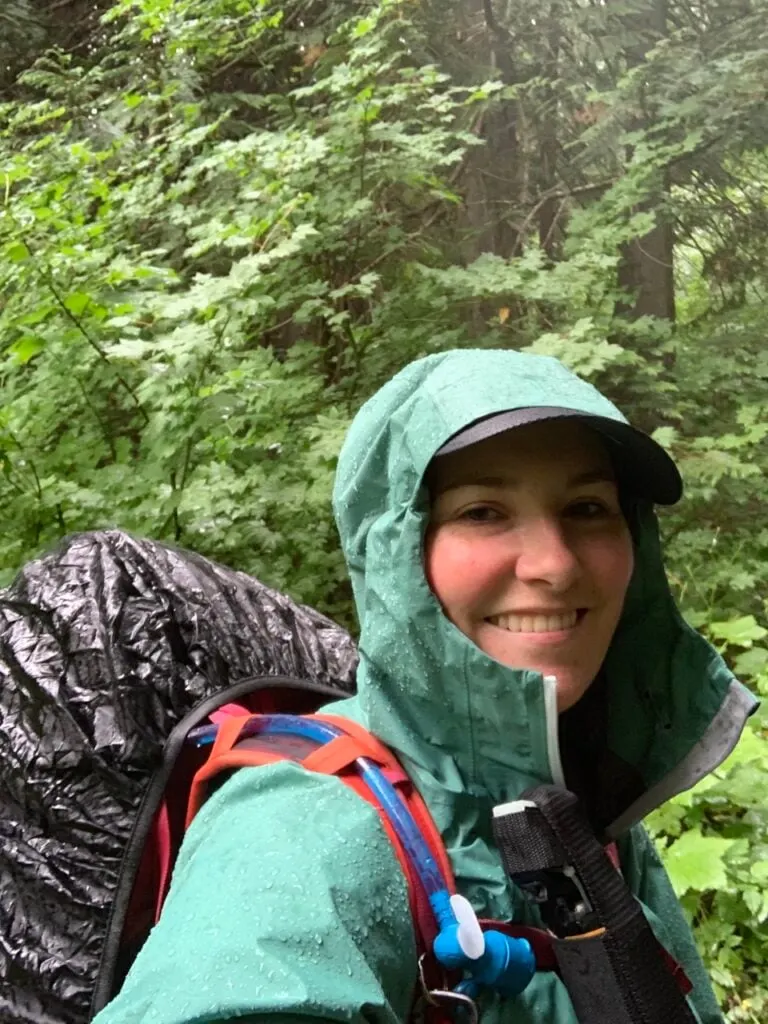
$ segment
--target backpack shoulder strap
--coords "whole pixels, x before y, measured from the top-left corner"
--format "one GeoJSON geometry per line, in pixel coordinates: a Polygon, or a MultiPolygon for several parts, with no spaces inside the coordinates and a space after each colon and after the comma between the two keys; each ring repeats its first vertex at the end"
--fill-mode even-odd
{"type": "Polygon", "coordinates": [[[451,866],[440,835],[422,798],[390,749],[363,727],[347,719],[323,714],[302,716],[332,725],[339,730],[339,735],[325,743],[289,743],[269,747],[241,739],[244,726],[255,716],[245,713],[219,717],[216,735],[209,757],[195,775],[190,788],[185,827],[189,826],[205,800],[210,782],[220,773],[243,767],[252,767],[290,760],[308,770],[336,776],[376,809],[407,881],[410,907],[420,953],[430,954],[436,931],[434,915],[416,869],[386,810],[355,769],[355,762],[362,757],[374,762],[393,786],[423,837],[442,874],[449,892],[455,892],[455,883],[451,866]]]}
{"type": "MultiPolygon", "coordinates": [[[[343,730],[359,744],[363,744],[373,752],[362,756],[369,756],[377,762],[391,782],[395,785],[437,863],[449,893],[455,893],[456,889],[452,866],[449,859],[440,833],[435,824],[423,798],[391,750],[363,727],[356,723],[333,716],[317,715],[312,716],[335,725],[343,730]]],[[[325,748],[329,752],[332,744],[325,748]]]]}

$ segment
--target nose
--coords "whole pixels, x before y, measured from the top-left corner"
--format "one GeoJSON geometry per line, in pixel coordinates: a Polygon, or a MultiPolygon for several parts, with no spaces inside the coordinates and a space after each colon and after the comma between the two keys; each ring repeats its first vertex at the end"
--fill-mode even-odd
{"type": "Polygon", "coordinates": [[[518,536],[520,544],[515,567],[515,575],[520,581],[528,583],[542,582],[558,591],[565,591],[577,581],[582,571],[581,564],[573,544],[558,519],[541,517],[527,524],[518,536]]]}

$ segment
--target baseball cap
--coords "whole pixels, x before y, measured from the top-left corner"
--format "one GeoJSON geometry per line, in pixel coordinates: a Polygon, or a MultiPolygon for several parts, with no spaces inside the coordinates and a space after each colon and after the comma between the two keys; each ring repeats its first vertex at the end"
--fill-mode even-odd
{"type": "Polygon", "coordinates": [[[482,418],[464,428],[448,440],[437,452],[435,457],[446,455],[511,429],[535,423],[562,418],[572,419],[595,431],[604,439],[620,485],[636,495],[662,505],[673,505],[681,498],[683,488],[681,476],[673,460],[663,448],[648,435],[624,422],[570,408],[537,406],[510,410],[482,418]]]}

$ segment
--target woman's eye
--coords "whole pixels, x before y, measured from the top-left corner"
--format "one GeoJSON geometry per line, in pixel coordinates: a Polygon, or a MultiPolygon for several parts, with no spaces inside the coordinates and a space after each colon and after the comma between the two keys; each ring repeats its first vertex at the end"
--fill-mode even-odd
{"type": "Polygon", "coordinates": [[[458,516],[459,519],[474,522],[483,523],[496,521],[501,517],[501,513],[493,507],[488,505],[476,505],[461,511],[458,516]]]}
{"type": "Polygon", "coordinates": [[[611,514],[611,511],[604,502],[589,499],[578,501],[569,505],[566,511],[568,515],[576,518],[591,519],[607,516],[611,514]]]}

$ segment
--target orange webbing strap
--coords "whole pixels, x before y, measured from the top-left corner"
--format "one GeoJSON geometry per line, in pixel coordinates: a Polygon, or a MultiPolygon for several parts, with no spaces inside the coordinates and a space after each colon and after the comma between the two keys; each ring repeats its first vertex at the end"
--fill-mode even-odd
{"type": "MultiPolygon", "coordinates": [[[[344,760],[343,747],[339,745],[340,757],[329,757],[327,766],[321,760],[322,767],[310,769],[330,774],[337,774],[339,770],[351,764],[353,760],[360,756],[367,757],[382,767],[393,767],[402,770],[390,750],[366,729],[353,721],[330,715],[314,714],[305,717],[330,724],[344,734],[337,739],[350,741],[349,752],[356,750],[355,756],[344,760]]],[[[316,753],[320,754],[321,750],[330,752],[336,742],[335,740],[321,747],[316,753]]],[[[305,767],[309,767],[309,762],[313,755],[303,761],[305,767]]]]}
{"type": "MultiPolygon", "coordinates": [[[[396,785],[438,864],[450,892],[456,892],[451,865],[444,848],[442,839],[423,800],[391,750],[362,726],[350,720],[330,715],[317,714],[306,716],[335,726],[343,734],[328,742],[319,746],[300,762],[305,769],[325,774],[339,775],[360,757],[365,757],[377,763],[396,785]]],[[[194,777],[191,787],[186,824],[188,826],[204,801],[206,784],[221,771],[244,766],[258,766],[286,759],[285,755],[251,749],[233,750],[239,740],[243,726],[254,714],[228,716],[220,720],[215,740],[209,757],[194,777]]]]}
{"type": "MultiPolygon", "coordinates": [[[[289,759],[285,754],[250,748],[235,749],[245,724],[257,715],[246,713],[230,715],[219,719],[217,732],[209,757],[193,778],[190,790],[185,825],[187,829],[205,800],[209,781],[221,772],[241,767],[258,766],[289,759]]],[[[347,725],[354,726],[351,722],[326,716],[305,716],[309,718],[316,717],[347,732],[320,746],[300,762],[306,769],[326,774],[338,775],[359,757],[365,756],[381,764],[391,759],[386,748],[364,729],[357,727],[348,730],[347,725]]]]}
{"type": "Polygon", "coordinates": [[[451,863],[449,859],[441,836],[422,797],[409,778],[408,785],[403,794],[412,816],[426,841],[437,863],[450,895],[456,893],[456,886],[451,863]]]}
{"type": "Polygon", "coordinates": [[[419,882],[416,872],[395,828],[384,810],[378,803],[368,787],[359,775],[347,773],[339,777],[343,782],[363,799],[374,807],[378,814],[385,832],[390,841],[408,885],[409,901],[412,917],[415,925],[419,924],[420,905],[417,896],[417,889],[419,882]]]}
{"type": "MultiPolygon", "coordinates": [[[[334,716],[318,714],[309,716],[335,725],[356,741],[359,752],[356,756],[366,756],[376,761],[387,774],[396,779],[396,785],[438,865],[450,893],[455,893],[456,889],[451,863],[446,852],[442,838],[422,797],[390,749],[359,724],[334,716]]],[[[308,762],[323,750],[330,751],[334,741],[303,761],[304,767],[336,774],[340,768],[328,767],[315,768],[308,762]]]]}
{"type": "Polygon", "coordinates": [[[220,722],[209,757],[193,778],[190,789],[184,829],[188,829],[193,819],[206,799],[208,785],[211,779],[221,772],[241,767],[265,765],[286,759],[285,755],[253,749],[232,749],[238,743],[244,724],[255,716],[248,714],[228,717],[220,722]]]}
{"type": "MultiPolygon", "coordinates": [[[[326,744],[322,744],[299,763],[308,770],[340,776],[365,799],[379,807],[368,786],[352,784],[353,776],[342,775],[360,757],[365,757],[375,762],[390,779],[398,790],[437,863],[451,893],[456,892],[453,872],[439,832],[421,796],[390,749],[359,724],[336,716],[319,714],[308,716],[336,727],[342,734],[326,744]]],[[[245,724],[254,715],[244,714],[228,716],[220,720],[215,740],[209,757],[195,775],[191,785],[185,825],[187,829],[205,799],[208,782],[220,772],[246,766],[259,766],[287,759],[286,755],[247,748],[235,749],[245,724]]],[[[383,809],[379,808],[389,835],[393,834],[383,809]]],[[[394,843],[400,859],[401,843],[394,843]]]]}
{"type": "MultiPolygon", "coordinates": [[[[437,864],[447,890],[452,894],[457,891],[451,865],[441,836],[422,797],[392,751],[364,728],[356,723],[326,715],[313,716],[334,725],[348,733],[358,746],[361,754],[375,761],[384,775],[393,784],[437,864]]],[[[372,792],[358,775],[346,772],[339,777],[377,809],[384,828],[391,841],[408,884],[409,901],[419,952],[426,954],[425,971],[436,979],[441,973],[432,955],[432,944],[437,933],[436,919],[417,869],[404,847],[385,809],[381,807],[372,792]]],[[[335,740],[325,748],[329,751],[339,740],[335,740]]],[[[310,767],[306,758],[303,765],[310,767]]],[[[339,751],[349,752],[340,746],[339,751]]]]}
{"type": "MultiPolygon", "coordinates": [[[[382,825],[392,845],[407,883],[409,904],[419,959],[419,969],[423,986],[444,989],[448,983],[444,970],[433,956],[432,945],[437,933],[437,923],[425,889],[418,872],[387,813],[359,774],[342,769],[340,778],[378,811],[382,825]]],[[[311,716],[334,725],[354,739],[361,754],[375,761],[384,775],[395,788],[436,862],[448,891],[453,894],[456,890],[452,868],[441,836],[422,797],[392,751],[360,725],[348,720],[322,714],[311,716]]],[[[422,986],[416,986],[411,1019],[428,1024],[453,1024],[453,1018],[436,1002],[421,1006],[422,986]]],[[[331,766],[330,749],[338,739],[326,746],[329,753],[328,767],[331,766]]],[[[346,756],[351,748],[343,748],[339,744],[338,751],[346,756]]],[[[308,767],[308,758],[303,764],[308,767]]]]}

